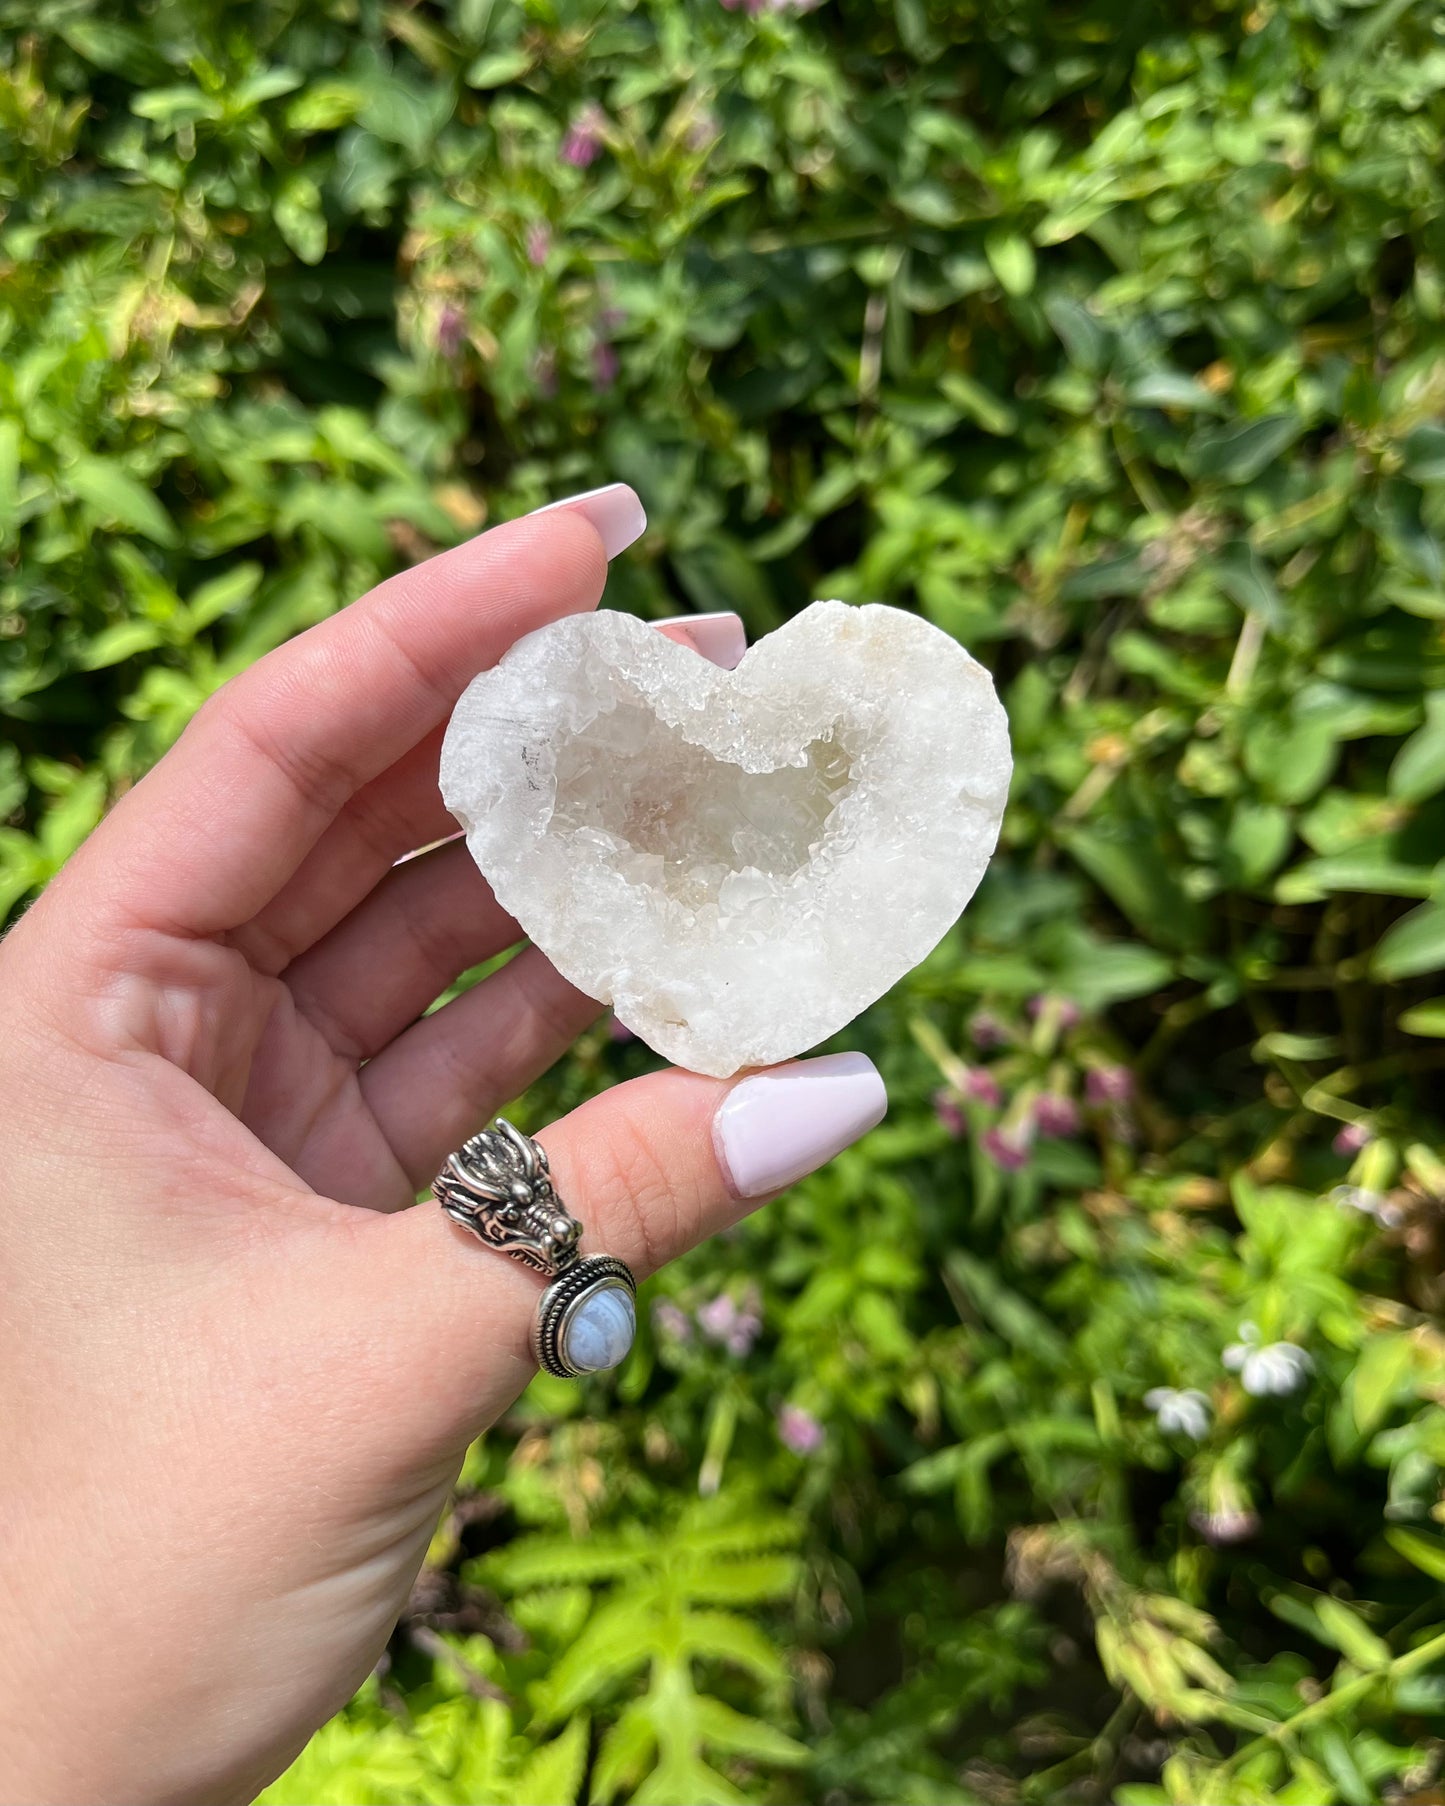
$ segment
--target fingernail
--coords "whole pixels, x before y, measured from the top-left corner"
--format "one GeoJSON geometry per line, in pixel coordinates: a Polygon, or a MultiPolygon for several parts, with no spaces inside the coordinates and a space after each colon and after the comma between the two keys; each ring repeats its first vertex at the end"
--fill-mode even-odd
{"type": "Polygon", "coordinates": [[[729,611],[707,614],[673,617],[654,624],[659,632],[679,643],[688,646],[716,665],[731,670],[737,666],[747,649],[745,630],[739,616],[729,611]]]}
{"type": "Polygon", "coordinates": [[[533,511],[535,515],[560,510],[576,511],[588,519],[602,538],[609,561],[640,537],[647,525],[645,512],[637,494],[626,484],[614,483],[574,496],[560,499],[533,511]]]}
{"type": "Polygon", "coordinates": [[[714,1141],[718,1159],[735,1195],[743,1199],[772,1195],[816,1169],[883,1120],[888,1100],[880,1074],[865,1055],[850,1052],[791,1063],[744,1079],[729,1091],[714,1120],[714,1141]]]}

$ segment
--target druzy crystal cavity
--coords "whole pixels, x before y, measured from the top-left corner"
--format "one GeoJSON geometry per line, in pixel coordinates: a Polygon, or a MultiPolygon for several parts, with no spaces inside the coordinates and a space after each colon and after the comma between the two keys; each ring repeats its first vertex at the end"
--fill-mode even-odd
{"type": "Polygon", "coordinates": [[[527,636],[469,686],[454,711],[441,756],[441,788],[497,898],[571,983],[603,1003],[653,1048],[678,1064],[717,1077],[792,1057],[836,1032],[928,954],[971,898],[996,843],[1011,772],[1007,722],[988,673],[945,633],[900,609],[819,601],[751,648],[734,671],[722,670],[629,616],[609,611],[565,617],[527,636]]]}

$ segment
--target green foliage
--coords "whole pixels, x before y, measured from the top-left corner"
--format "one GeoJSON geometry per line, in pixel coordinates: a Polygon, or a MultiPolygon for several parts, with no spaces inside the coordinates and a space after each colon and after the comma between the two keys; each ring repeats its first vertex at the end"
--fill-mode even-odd
{"type": "MultiPolygon", "coordinates": [[[[386,1668],[267,1797],[298,1800],[1343,1801],[1419,1795],[1445,1761],[1445,1346],[1436,1327],[1445,1179],[1438,1094],[1445,963],[1445,35],[1420,0],[1080,1],[829,0],[809,13],[695,0],[464,0],[105,9],[86,0],[0,0],[0,910],[21,906],[219,682],[396,566],[552,496],[620,476],[642,491],[651,531],[612,574],[610,601],[643,614],[735,606],[759,634],[816,594],[914,607],[990,661],[1010,710],[1018,772],[999,856],[964,924],[849,1035],[884,1067],[893,1109],[864,1145],[656,1285],[641,1347],[615,1383],[538,1384],[473,1458],[386,1668]]],[[[517,1107],[538,1123],[651,1060],[599,1031],[517,1107]]]]}

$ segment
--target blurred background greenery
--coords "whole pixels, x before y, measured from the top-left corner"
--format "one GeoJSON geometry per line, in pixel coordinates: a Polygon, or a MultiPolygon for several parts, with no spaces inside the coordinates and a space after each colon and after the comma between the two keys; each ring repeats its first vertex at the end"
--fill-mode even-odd
{"type": "MultiPolygon", "coordinates": [[[[651,530],[611,575],[609,603],[644,614],[736,607],[756,636],[819,594],[915,607],[991,664],[1008,705],[1019,763],[999,857],[961,927],[846,1037],[880,1060],[895,1100],[888,1124],[780,1203],[650,1287],[641,1347],[619,1377],[579,1388],[541,1381],[473,1455],[385,1664],[266,1798],[281,1802],[1308,1802],[1438,1801],[1445,1754],[1445,1341],[1441,1334],[1445,855],[1445,15],[1429,0],[635,0],[0,1],[0,914],[21,907],[219,682],[396,567],[554,496],[619,477],[642,492],[651,530]]],[[[601,1027],[517,1109],[531,1126],[652,1061],[645,1048],[601,1027]]]]}

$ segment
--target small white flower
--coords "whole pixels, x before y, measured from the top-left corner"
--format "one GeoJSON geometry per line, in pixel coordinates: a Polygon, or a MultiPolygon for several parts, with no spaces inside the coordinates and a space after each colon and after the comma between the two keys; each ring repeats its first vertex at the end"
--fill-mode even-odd
{"type": "Polygon", "coordinates": [[[1196,1389],[1177,1389],[1169,1387],[1154,1387],[1144,1395],[1144,1405],[1155,1413],[1161,1432],[1182,1434],[1197,1442],[1207,1435],[1210,1423],[1210,1406],[1206,1394],[1196,1389]]]}
{"type": "Polygon", "coordinates": [[[1241,1341],[1226,1348],[1222,1357],[1225,1368],[1239,1373],[1244,1390],[1252,1396],[1288,1395],[1303,1386],[1314,1367],[1313,1357],[1304,1349],[1287,1340],[1260,1346],[1258,1326],[1248,1321],[1240,1324],[1241,1341]]]}
{"type": "Polygon", "coordinates": [[[1351,1209],[1369,1216],[1383,1227],[1396,1227],[1403,1221],[1403,1213],[1399,1206],[1390,1202],[1383,1194],[1367,1188],[1349,1185],[1338,1185],[1331,1191],[1330,1196],[1340,1208],[1351,1209]]]}

